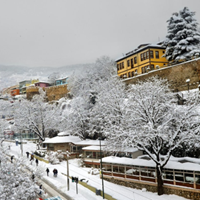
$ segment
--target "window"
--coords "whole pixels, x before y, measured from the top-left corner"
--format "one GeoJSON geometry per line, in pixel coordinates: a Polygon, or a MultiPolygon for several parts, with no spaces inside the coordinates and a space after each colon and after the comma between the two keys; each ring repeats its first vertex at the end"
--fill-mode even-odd
{"type": "Polygon", "coordinates": [[[147,59],[149,59],[149,51],[147,51],[146,53],[147,57],[146,55],[147,59]]]}
{"type": "Polygon", "coordinates": [[[131,72],[129,72],[128,75],[128,77],[131,77],[131,72]]]}
{"type": "Polygon", "coordinates": [[[159,59],[159,52],[157,51],[155,51],[156,59],[159,59]]]}
{"type": "Polygon", "coordinates": [[[132,71],[132,78],[134,75],[134,71],[132,71]]]}
{"type": "Polygon", "coordinates": [[[137,75],[137,71],[136,69],[134,74],[137,75]]]}
{"type": "Polygon", "coordinates": [[[146,57],[146,52],[144,52],[144,60],[146,60],[146,59],[147,55],[146,57]]]}
{"type": "Polygon", "coordinates": [[[144,71],[144,67],[142,67],[142,73],[146,73],[144,71]]]}
{"type": "Polygon", "coordinates": [[[143,61],[143,54],[141,54],[141,61],[143,61]]]}
{"type": "Polygon", "coordinates": [[[130,64],[130,60],[127,60],[127,65],[129,68],[130,64]]]}
{"type": "Polygon", "coordinates": [[[131,68],[135,67],[134,66],[133,63],[133,59],[131,59],[131,68]]]}
{"type": "Polygon", "coordinates": [[[149,72],[148,71],[148,66],[143,67],[145,68],[145,73],[149,72]]]}
{"type": "Polygon", "coordinates": [[[150,58],[154,58],[153,52],[154,51],[150,50],[150,58]]]}
{"type": "Polygon", "coordinates": [[[125,74],[124,73],[123,78],[127,78],[127,74],[125,74]]]}
{"type": "Polygon", "coordinates": [[[150,70],[154,70],[154,65],[151,65],[150,68],[150,70]]]}
{"type": "Polygon", "coordinates": [[[124,67],[124,62],[122,62],[122,70],[124,67]]]}
{"type": "Polygon", "coordinates": [[[137,57],[134,57],[134,64],[137,64],[137,57]]]}
{"type": "Polygon", "coordinates": [[[174,180],[172,179],[174,179],[173,174],[173,172],[165,171],[167,172],[164,172],[163,176],[164,174],[164,179],[174,180]]]}

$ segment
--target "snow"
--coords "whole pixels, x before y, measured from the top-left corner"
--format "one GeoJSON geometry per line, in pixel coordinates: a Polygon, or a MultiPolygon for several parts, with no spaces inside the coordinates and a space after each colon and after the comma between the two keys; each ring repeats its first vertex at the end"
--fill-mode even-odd
{"type": "MultiPolygon", "coordinates": [[[[133,159],[124,157],[120,157],[110,156],[108,157],[102,158],[102,162],[105,163],[119,164],[130,165],[140,166],[149,167],[156,167],[155,162],[151,161],[153,160],[137,159],[139,158],[133,159]]],[[[200,171],[200,164],[194,163],[189,163],[189,161],[184,163],[179,163],[180,158],[178,159],[173,158],[173,162],[172,159],[170,159],[164,168],[172,169],[185,170],[196,171],[200,171]]]]}
{"type": "MultiPolygon", "coordinates": [[[[79,142],[74,143],[77,145],[84,146],[93,146],[91,145],[96,146],[100,145],[99,144],[99,140],[93,140],[85,139],[87,140],[83,140],[79,142]]],[[[106,141],[101,141],[101,144],[102,146],[106,144],[106,141]]]]}
{"type": "Polygon", "coordinates": [[[64,132],[62,132],[58,133],[58,136],[68,136],[70,134],[66,131],[64,132]]]}
{"type": "MultiPolygon", "coordinates": [[[[43,178],[53,184],[63,192],[70,196],[76,200],[99,200],[103,198],[97,195],[84,187],[78,183],[78,194],[76,194],[76,184],[70,181],[70,189],[71,190],[67,191],[67,177],[61,174],[62,173],[66,174],[67,171],[66,166],[66,162],[64,161],[59,164],[55,165],[47,164],[39,161],[39,166],[43,172],[43,178]],[[54,168],[58,169],[58,177],[54,178],[52,172],[54,168]],[[45,171],[48,166],[50,172],[48,178],[46,175],[46,171],[45,171]]],[[[104,189],[105,193],[110,195],[119,200],[132,200],[130,199],[139,200],[172,200],[170,199],[177,200],[186,200],[185,198],[174,195],[165,195],[159,196],[155,193],[149,192],[145,190],[139,190],[130,188],[123,186],[118,185],[108,182],[104,180],[104,189]]],[[[98,189],[101,189],[102,181],[99,177],[99,175],[93,175],[88,171],[91,171],[91,168],[83,168],[79,167],[79,159],[74,159],[69,161],[69,175],[74,176],[79,178],[79,180],[83,178],[89,181],[87,184],[92,186],[98,189]]],[[[9,144],[11,149],[7,153],[16,157],[14,158],[20,157],[21,154],[20,149],[20,145],[16,146],[15,143],[3,142],[4,148],[8,148],[9,144]]],[[[29,151],[30,152],[34,152],[36,148],[36,144],[30,142],[26,142],[28,143],[23,145],[23,151],[25,152],[29,151]]],[[[30,160],[26,159],[27,160],[25,164],[32,168],[36,168],[35,162],[30,166],[30,160]]],[[[27,157],[24,155],[25,158],[27,157]]]]}
{"type": "Polygon", "coordinates": [[[56,137],[49,139],[46,141],[42,143],[73,143],[81,141],[81,139],[77,136],[66,136],[60,137],[62,136],[56,136],[56,137]]]}
{"type": "MultiPolygon", "coordinates": [[[[93,150],[100,151],[100,147],[101,146],[90,146],[82,148],[82,150],[87,150],[85,151],[93,150]]],[[[101,147],[102,150],[104,148],[102,147],[101,147]]]]}
{"type": "MultiPolygon", "coordinates": [[[[126,148],[121,150],[116,148],[116,149],[111,148],[113,149],[108,149],[108,147],[106,146],[101,147],[102,150],[109,151],[114,152],[112,151],[121,152],[130,152],[128,153],[133,152],[131,153],[139,151],[137,148],[126,148]]],[[[93,150],[100,151],[100,146],[96,146],[92,145],[91,146],[83,147],[82,150],[87,150],[85,151],[93,150]]]]}

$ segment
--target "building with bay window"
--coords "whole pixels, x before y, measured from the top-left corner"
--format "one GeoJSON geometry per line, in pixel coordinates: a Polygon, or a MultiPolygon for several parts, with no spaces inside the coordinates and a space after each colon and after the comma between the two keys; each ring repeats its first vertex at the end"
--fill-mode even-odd
{"type": "Polygon", "coordinates": [[[165,52],[165,48],[159,43],[157,44],[142,44],[137,47],[139,48],[134,49],[134,50],[127,53],[122,57],[116,60],[117,64],[117,72],[119,77],[124,78],[128,78],[136,76],[140,74],[148,73],[148,72],[153,70],[156,69],[162,68],[168,65],[168,63],[167,59],[163,56],[165,52]]]}

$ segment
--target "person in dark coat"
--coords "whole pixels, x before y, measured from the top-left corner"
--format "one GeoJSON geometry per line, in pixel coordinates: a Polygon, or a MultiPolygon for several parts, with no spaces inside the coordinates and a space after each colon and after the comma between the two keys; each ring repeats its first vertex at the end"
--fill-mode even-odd
{"type": "Polygon", "coordinates": [[[34,182],[35,177],[34,172],[31,177],[34,182]]]}
{"type": "Polygon", "coordinates": [[[49,176],[49,169],[47,167],[46,172],[47,172],[47,176],[49,176]]]}
{"type": "Polygon", "coordinates": [[[32,153],[31,156],[30,161],[34,160],[34,155],[32,153]]]}
{"type": "Polygon", "coordinates": [[[53,171],[54,177],[57,177],[58,171],[59,170],[55,169],[53,171]]]}
{"type": "Polygon", "coordinates": [[[36,166],[38,166],[38,159],[36,157],[36,166]]]}
{"type": "Polygon", "coordinates": [[[26,152],[27,156],[28,159],[29,157],[29,152],[26,152]]]}
{"type": "Polygon", "coordinates": [[[42,191],[42,183],[39,187],[40,191],[39,195],[43,194],[42,193],[41,189],[42,191]]]}
{"type": "Polygon", "coordinates": [[[11,159],[11,163],[13,163],[13,160],[14,156],[12,154],[11,159]]]}

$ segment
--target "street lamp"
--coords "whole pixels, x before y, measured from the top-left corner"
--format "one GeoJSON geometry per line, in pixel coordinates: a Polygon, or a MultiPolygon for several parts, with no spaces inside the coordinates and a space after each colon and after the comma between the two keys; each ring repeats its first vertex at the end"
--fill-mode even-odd
{"type": "Polygon", "coordinates": [[[188,93],[189,91],[189,87],[190,79],[186,79],[186,81],[188,88],[188,93]]]}
{"type": "Polygon", "coordinates": [[[102,137],[99,137],[100,145],[100,167],[101,171],[102,185],[102,190],[103,200],[104,198],[104,187],[103,176],[102,163],[102,156],[101,145],[101,141],[102,137]]]}
{"type": "Polygon", "coordinates": [[[23,156],[23,145],[22,134],[20,130],[20,140],[21,146],[20,144],[21,150],[21,156],[23,156]]]}
{"type": "Polygon", "coordinates": [[[69,191],[69,166],[68,159],[70,156],[70,152],[67,151],[66,154],[67,152],[67,158],[66,163],[67,161],[66,165],[67,163],[67,191],[69,191]]]}

